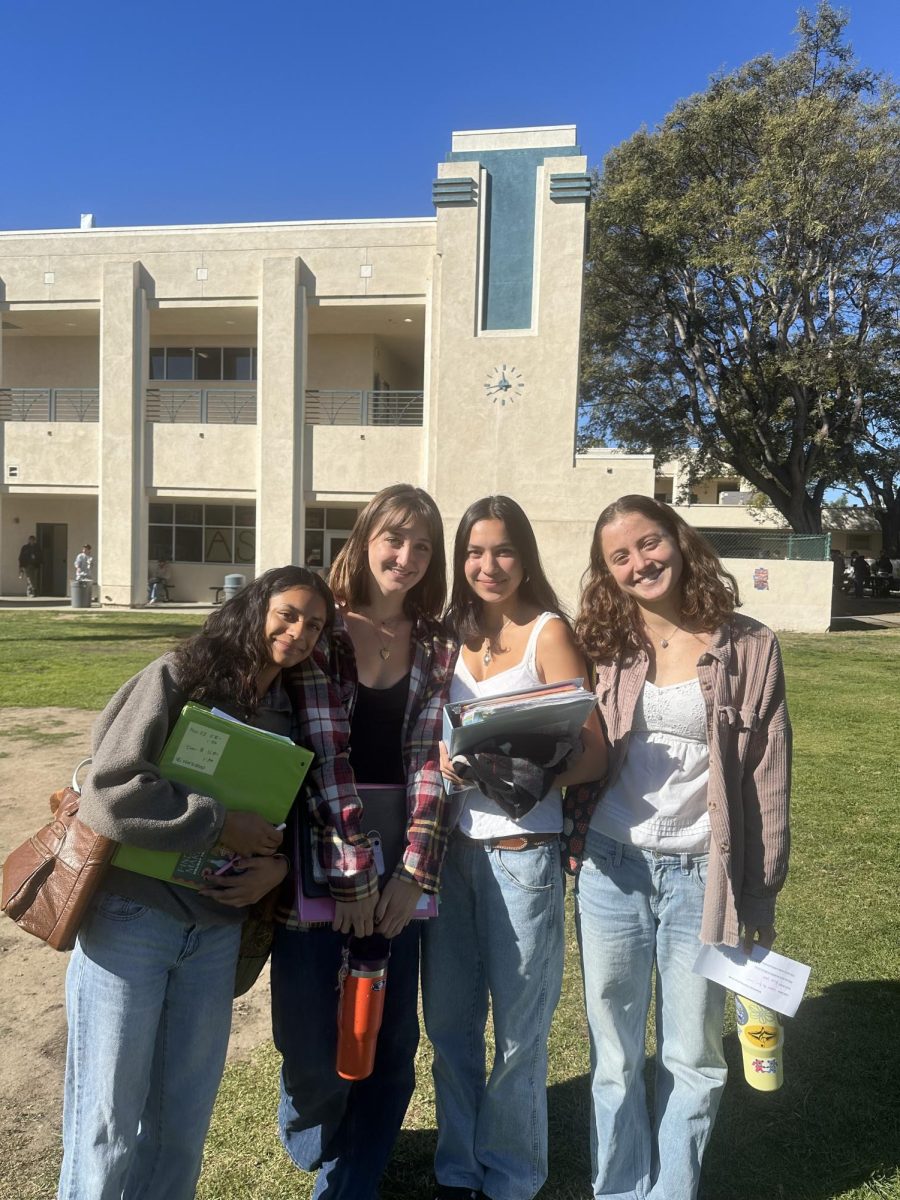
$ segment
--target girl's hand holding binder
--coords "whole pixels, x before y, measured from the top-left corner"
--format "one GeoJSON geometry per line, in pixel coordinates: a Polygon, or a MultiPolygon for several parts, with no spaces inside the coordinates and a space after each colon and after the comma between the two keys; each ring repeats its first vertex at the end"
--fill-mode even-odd
{"type": "Polygon", "coordinates": [[[422,894],[422,888],[413,880],[408,880],[392,877],[385,884],[375,909],[375,931],[389,938],[395,937],[407,926],[412,918],[422,894]]]}
{"type": "Polygon", "coordinates": [[[228,811],[219,840],[226,846],[241,855],[251,856],[276,854],[283,837],[282,831],[258,814],[245,811],[228,811]]]}
{"type": "Polygon", "coordinates": [[[371,935],[374,930],[374,911],[379,898],[377,893],[366,898],[353,901],[335,901],[335,914],[331,925],[334,931],[362,937],[371,935]]]}
{"type": "Polygon", "coordinates": [[[200,890],[201,894],[227,906],[242,907],[255,903],[283,881],[289,871],[288,859],[282,855],[265,855],[238,859],[233,863],[234,873],[211,877],[208,885],[200,890]]]}

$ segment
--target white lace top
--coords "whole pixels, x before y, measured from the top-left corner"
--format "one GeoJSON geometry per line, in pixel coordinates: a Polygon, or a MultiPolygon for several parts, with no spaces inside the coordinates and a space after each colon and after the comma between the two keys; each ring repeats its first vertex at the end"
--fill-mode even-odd
{"type": "Polygon", "coordinates": [[[702,853],[708,850],[710,825],[706,806],[709,765],[706,710],[698,678],[661,688],[646,681],[636,706],[628,748],[621,772],[602,797],[591,820],[591,828],[624,843],[666,853],[702,853]]]}

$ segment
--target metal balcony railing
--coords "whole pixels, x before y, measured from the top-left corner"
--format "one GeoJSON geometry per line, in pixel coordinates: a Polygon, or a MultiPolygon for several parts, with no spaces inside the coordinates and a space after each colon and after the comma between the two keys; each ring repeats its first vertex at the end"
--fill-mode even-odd
{"type": "Polygon", "coordinates": [[[257,424],[257,397],[255,388],[237,388],[233,389],[215,388],[152,388],[146,390],[146,419],[154,423],[257,424]]]}
{"type": "MultiPolygon", "coordinates": [[[[412,390],[308,389],[305,398],[305,423],[316,425],[419,426],[423,425],[423,391],[412,390]]],[[[157,423],[257,424],[257,392],[255,387],[229,388],[159,387],[146,388],[146,421],[157,423]]],[[[99,422],[99,388],[34,388],[0,387],[0,421],[64,422],[99,422]]]]}
{"type": "Polygon", "coordinates": [[[99,422],[99,388],[36,388],[0,387],[0,421],[62,422],[99,422]]]}
{"type": "Polygon", "coordinates": [[[423,392],[419,390],[387,391],[383,390],[307,389],[306,394],[305,422],[309,424],[336,425],[405,426],[421,426],[423,422],[423,392]]]}

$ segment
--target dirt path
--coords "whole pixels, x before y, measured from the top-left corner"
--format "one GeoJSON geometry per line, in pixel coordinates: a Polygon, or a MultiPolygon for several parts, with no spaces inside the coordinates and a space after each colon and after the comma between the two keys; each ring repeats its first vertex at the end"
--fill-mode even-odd
{"type": "MultiPolygon", "coordinates": [[[[16,929],[10,920],[0,916],[0,1098],[0,1144],[4,1149],[4,1178],[28,1177],[47,1152],[58,1153],[66,1032],[64,1001],[64,977],[68,958],[16,929]]],[[[47,820],[49,794],[69,781],[74,765],[88,752],[93,714],[69,709],[4,709],[0,715],[0,858],[47,820]]],[[[270,1035],[268,975],[236,1003],[229,1059],[244,1057],[270,1035]]]]}

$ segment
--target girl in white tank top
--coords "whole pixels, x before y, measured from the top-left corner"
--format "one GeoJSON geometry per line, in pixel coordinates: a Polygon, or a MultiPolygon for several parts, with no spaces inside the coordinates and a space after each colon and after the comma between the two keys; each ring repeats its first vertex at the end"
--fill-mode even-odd
{"type": "MultiPolygon", "coordinates": [[[[436,1197],[449,1200],[467,1190],[474,1196],[532,1198],[547,1176],[546,1068],[549,1027],[560,992],[563,962],[563,887],[559,849],[562,821],[560,788],[556,787],[518,823],[476,788],[466,789],[459,825],[452,836],[442,872],[440,916],[424,929],[423,996],[426,1028],[434,1046],[438,1143],[435,1161],[436,1197]],[[484,1031],[489,999],[494,1022],[496,1071],[485,1063],[484,1031]]],[[[448,621],[462,645],[451,688],[452,701],[586,676],[585,665],[542,568],[533,531],[521,507],[500,495],[475,502],[463,517],[455,538],[453,586],[448,621]]],[[[605,747],[596,714],[583,731],[584,750],[574,767],[559,777],[560,786],[600,777],[605,769],[605,747]]],[[[459,782],[442,746],[442,770],[446,778],[459,782]]]]}

